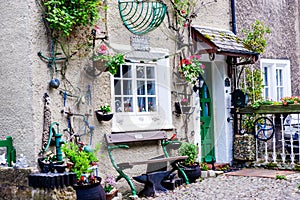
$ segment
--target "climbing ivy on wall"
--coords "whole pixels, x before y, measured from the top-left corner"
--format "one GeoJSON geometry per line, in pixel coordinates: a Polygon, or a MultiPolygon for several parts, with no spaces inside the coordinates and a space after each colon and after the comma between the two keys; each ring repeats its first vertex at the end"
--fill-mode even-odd
{"type": "Polygon", "coordinates": [[[49,28],[53,30],[57,34],[61,34],[64,36],[69,36],[73,29],[79,26],[83,26],[94,25],[96,21],[100,19],[99,12],[100,8],[102,8],[103,2],[99,0],[42,0],[42,4],[44,8],[45,15],[45,19],[49,25],[49,28]]]}

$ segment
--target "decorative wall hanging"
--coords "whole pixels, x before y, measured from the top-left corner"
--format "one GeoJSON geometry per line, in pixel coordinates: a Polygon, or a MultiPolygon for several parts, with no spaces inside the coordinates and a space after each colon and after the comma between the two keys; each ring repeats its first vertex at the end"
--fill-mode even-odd
{"type": "Polygon", "coordinates": [[[153,1],[134,0],[130,1],[126,0],[118,0],[119,12],[122,20],[125,26],[128,30],[134,34],[138,35],[142,35],[147,33],[157,28],[162,22],[166,14],[167,8],[167,7],[163,2],[153,1]]]}

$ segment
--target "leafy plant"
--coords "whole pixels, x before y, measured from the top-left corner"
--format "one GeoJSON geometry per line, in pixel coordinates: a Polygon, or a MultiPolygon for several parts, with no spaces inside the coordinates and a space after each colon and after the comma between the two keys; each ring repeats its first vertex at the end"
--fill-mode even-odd
{"type": "Polygon", "coordinates": [[[205,66],[200,62],[200,55],[193,55],[189,57],[189,58],[181,60],[179,66],[179,72],[181,72],[187,81],[194,84],[201,73],[202,76],[204,73],[205,66]]]}
{"type": "Polygon", "coordinates": [[[108,71],[113,75],[115,75],[117,72],[120,66],[120,65],[125,63],[125,58],[124,54],[118,53],[116,54],[107,54],[99,55],[94,57],[94,60],[102,59],[106,62],[105,65],[106,66],[108,67],[108,71]]]}
{"type": "Polygon", "coordinates": [[[251,28],[247,30],[242,30],[242,34],[243,33],[245,37],[242,40],[244,47],[252,51],[259,53],[263,53],[267,44],[267,41],[265,37],[265,34],[269,34],[271,33],[270,28],[265,25],[264,22],[262,22],[258,20],[256,20],[253,24],[252,22],[251,28]]]}
{"type": "Polygon", "coordinates": [[[76,146],[74,143],[71,143],[63,145],[62,150],[66,158],[72,163],[71,172],[75,172],[78,180],[80,180],[80,179],[83,173],[84,174],[91,173],[92,171],[90,168],[94,162],[98,162],[97,154],[100,149],[101,145],[99,143],[94,150],[90,151],[86,151],[82,149],[80,149],[77,144],[76,146]]]}
{"type": "Polygon", "coordinates": [[[268,169],[277,169],[278,167],[276,163],[271,162],[265,165],[267,166],[264,166],[268,169]]]}
{"type": "Polygon", "coordinates": [[[188,157],[184,162],[185,165],[193,165],[195,164],[198,152],[198,148],[197,145],[191,143],[185,142],[183,143],[182,143],[179,149],[179,154],[182,156],[188,156],[188,157]]]}
{"type": "Polygon", "coordinates": [[[48,23],[50,28],[53,30],[63,34],[65,36],[69,36],[73,29],[77,27],[82,26],[94,25],[95,23],[100,17],[98,12],[102,5],[102,1],[98,0],[71,0],[73,1],[67,0],[42,0],[42,4],[44,7],[45,14],[45,18],[48,23]]]}
{"type": "Polygon", "coordinates": [[[104,114],[106,114],[112,111],[111,110],[111,109],[109,105],[103,105],[105,106],[100,106],[99,111],[100,111],[104,114]]]}
{"type": "Polygon", "coordinates": [[[104,188],[105,193],[110,193],[114,188],[115,186],[116,188],[116,180],[114,176],[112,175],[106,175],[105,179],[104,180],[104,185],[103,190],[104,188]]]}
{"type": "Polygon", "coordinates": [[[284,175],[276,175],[276,179],[279,180],[287,180],[287,177],[284,175]]]}
{"type": "Polygon", "coordinates": [[[210,169],[207,164],[207,163],[202,162],[200,166],[201,168],[201,170],[206,171],[208,171],[210,169]]]}
{"type": "Polygon", "coordinates": [[[245,80],[242,81],[242,83],[241,88],[245,88],[243,89],[242,89],[244,93],[247,93],[249,98],[249,103],[253,103],[255,101],[264,99],[263,98],[262,93],[264,88],[263,81],[262,73],[260,69],[251,69],[250,67],[246,67],[245,70],[245,80]]]}
{"type": "Polygon", "coordinates": [[[192,12],[196,4],[196,1],[194,0],[175,0],[170,2],[173,3],[173,7],[175,11],[174,15],[175,14],[177,17],[176,16],[177,20],[176,23],[180,25],[185,25],[186,22],[189,16],[192,12]]]}

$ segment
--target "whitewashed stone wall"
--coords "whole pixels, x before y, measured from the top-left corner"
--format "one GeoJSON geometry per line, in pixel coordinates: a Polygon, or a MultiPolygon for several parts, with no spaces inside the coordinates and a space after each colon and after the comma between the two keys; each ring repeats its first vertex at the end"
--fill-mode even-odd
{"type": "MultiPolygon", "coordinates": [[[[0,44],[0,76],[2,83],[0,90],[0,138],[3,139],[9,135],[13,137],[15,147],[17,151],[17,158],[20,154],[24,154],[27,159],[30,166],[36,166],[36,161],[41,148],[41,144],[43,125],[43,114],[44,102],[43,97],[44,93],[50,94],[51,102],[52,122],[59,122],[61,132],[67,125],[66,118],[61,113],[63,106],[63,99],[58,90],[50,89],[48,85],[50,78],[50,73],[46,63],[37,56],[37,52],[41,51],[45,55],[49,56],[49,51],[50,43],[47,38],[46,31],[42,19],[42,14],[41,10],[35,1],[23,0],[25,1],[11,1],[5,0],[0,2],[0,19],[1,17],[0,30],[1,37],[0,44]]],[[[72,107],[74,112],[85,113],[89,113],[93,115],[89,118],[89,123],[95,126],[95,133],[93,139],[93,145],[99,142],[103,143],[100,154],[104,155],[100,160],[100,174],[110,173],[114,174],[116,173],[109,160],[106,150],[106,146],[103,137],[103,133],[110,133],[111,122],[99,123],[94,115],[94,111],[102,104],[111,102],[110,76],[107,72],[94,79],[87,77],[85,71],[89,59],[77,58],[72,58],[69,62],[67,69],[66,78],[71,81],[73,87],[82,89],[76,94],[85,95],[88,85],[91,85],[92,95],[92,104],[90,105],[81,101],[76,105],[76,99],[68,98],[67,105],[72,107]]],[[[193,24],[230,29],[230,15],[229,2],[225,0],[219,0],[215,3],[206,5],[206,7],[200,8],[197,19],[194,19],[193,24]]],[[[109,40],[111,44],[129,45],[130,37],[131,34],[123,27],[117,8],[117,1],[109,1],[109,7],[107,21],[109,40]]],[[[175,51],[174,32],[169,29],[166,18],[160,27],[149,34],[151,47],[156,47],[168,49],[171,53],[175,51]]],[[[179,137],[184,137],[183,132],[183,118],[173,116],[173,123],[177,130],[179,137]]],[[[145,153],[150,157],[159,154],[158,147],[150,148],[146,152],[145,149],[135,151],[139,157],[143,158],[145,153]]],[[[58,72],[57,78],[61,80],[61,85],[68,84],[58,72]]],[[[116,157],[127,161],[127,155],[123,153],[116,157]]],[[[193,128],[194,121],[189,121],[189,133],[193,128]]],[[[170,57],[171,65],[170,69],[173,69],[173,62],[174,58],[170,57]]],[[[173,90],[173,83],[170,83],[170,89],[173,90]]]]}

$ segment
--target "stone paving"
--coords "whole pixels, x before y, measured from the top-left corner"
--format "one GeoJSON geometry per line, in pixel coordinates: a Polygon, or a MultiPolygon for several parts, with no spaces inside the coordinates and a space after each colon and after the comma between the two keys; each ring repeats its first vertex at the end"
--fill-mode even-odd
{"type": "Polygon", "coordinates": [[[267,178],[247,176],[232,176],[225,174],[219,175],[214,178],[206,178],[199,182],[194,183],[189,185],[184,185],[178,188],[173,191],[170,191],[165,194],[161,194],[155,197],[141,198],[138,199],[146,200],[150,199],[159,200],[199,200],[197,199],[206,200],[300,200],[300,173],[296,173],[294,174],[286,175],[287,180],[281,180],[273,178],[267,178]]]}

